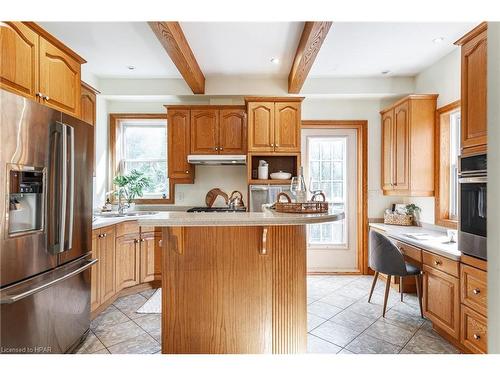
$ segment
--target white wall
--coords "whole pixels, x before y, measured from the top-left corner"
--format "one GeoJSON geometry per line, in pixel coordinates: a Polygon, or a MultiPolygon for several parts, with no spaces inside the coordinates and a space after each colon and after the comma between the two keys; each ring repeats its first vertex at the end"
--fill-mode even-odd
{"type": "MultiPolygon", "coordinates": [[[[453,51],[420,73],[415,78],[415,93],[420,93],[424,94],[431,93],[435,93],[439,94],[437,102],[438,108],[460,99],[460,84],[461,74],[460,69],[461,63],[460,48],[456,47],[453,51]]],[[[413,197],[406,200],[409,203],[414,203],[422,209],[420,219],[422,222],[435,224],[435,201],[434,197],[413,197]]]]}
{"type": "Polygon", "coordinates": [[[381,189],[381,124],[379,111],[382,109],[383,102],[379,99],[314,99],[306,98],[303,103],[302,110],[302,119],[307,120],[368,120],[368,218],[381,218],[385,209],[391,206],[392,203],[401,203],[403,199],[399,198],[384,196],[381,189]]]}
{"type": "MultiPolygon", "coordinates": [[[[500,190],[500,148],[488,146],[488,218],[487,227],[488,235],[487,239],[488,255],[488,283],[492,292],[488,294],[488,353],[493,354],[500,354],[500,294],[498,286],[500,286],[500,198],[498,194],[500,190]]],[[[500,145],[500,128],[499,124],[500,114],[500,22],[488,22],[488,29],[488,100],[488,145],[500,145]]]]}

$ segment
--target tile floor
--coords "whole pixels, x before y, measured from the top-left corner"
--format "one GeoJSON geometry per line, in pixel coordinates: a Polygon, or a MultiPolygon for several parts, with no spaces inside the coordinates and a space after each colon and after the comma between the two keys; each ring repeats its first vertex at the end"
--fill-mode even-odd
{"type": "MultiPolygon", "coordinates": [[[[417,297],[413,294],[405,294],[404,302],[400,302],[400,295],[391,289],[386,317],[382,318],[382,309],[384,286],[379,280],[370,304],[367,300],[372,280],[372,276],[309,276],[307,280],[308,290],[308,353],[329,353],[350,354],[354,353],[421,354],[434,354],[459,353],[454,347],[434,332],[429,321],[420,317],[417,297]]],[[[135,312],[153,294],[154,290],[149,290],[140,293],[120,298],[91,322],[91,331],[83,345],[79,348],[78,353],[110,354],[121,353],[160,353],[160,327],[161,314],[139,314],[135,312]]]]}

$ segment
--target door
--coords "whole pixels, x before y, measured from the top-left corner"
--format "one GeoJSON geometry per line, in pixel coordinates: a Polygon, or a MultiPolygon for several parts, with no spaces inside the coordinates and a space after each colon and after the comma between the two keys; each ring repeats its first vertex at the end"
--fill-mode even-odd
{"type": "Polygon", "coordinates": [[[394,113],[392,109],[382,115],[382,190],[392,190],[394,182],[394,122],[394,113]]]}
{"type": "Polygon", "coordinates": [[[327,201],[332,203],[334,209],[344,211],[346,216],[344,220],[331,223],[327,223],[308,226],[307,268],[309,272],[346,272],[358,270],[357,213],[357,195],[359,184],[357,177],[357,129],[303,129],[302,134],[302,155],[305,180],[310,189],[316,190],[320,189],[325,193],[327,201]]]}
{"type": "Polygon", "coordinates": [[[274,151],[274,123],[275,119],[274,112],[274,102],[253,102],[248,104],[248,151],[253,152],[253,151],[270,152],[274,151]]]}
{"type": "Polygon", "coordinates": [[[394,108],[394,142],[393,146],[394,152],[394,163],[395,167],[394,174],[394,190],[409,190],[409,102],[406,101],[394,108]]]}
{"type": "Polygon", "coordinates": [[[191,110],[191,154],[218,154],[219,147],[218,136],[219,110],[191,110]]]}
{"type": "Polygon", "coordinates": [[[7,22],[0,26],[0,87],[5,88],[16,93],[35,100],[39,82],[38,81],[38,69],[39,49],[38,35],[32,30],[20,22],[7,22]]]}
{"type": "Polygon", "coordinates": [[[140,260],[139,255],[139,243],[138,234],[134,235],[129,235],[117,237],[116,242],[116,290],[118,291],[122,289],[136,285],[139,283],[139,264],[140,260]]]}
{"type": "Polygon", "coordinates": [[[423,269],[423,301],[424,315],[433,322],[433,324],[441,329],[457,340],[459,339],[459,307],[460,303],[459,298],[460,294],[459,287],[459,279],[428,266],[424,264],[423,269]]]}
{"type": "Polygon", "coordinates": [[[140,283],[143,283],[153,281],[155,278],[155,243],[156,243],[154,230],[151,232],[147,232],[141,233],[140,244],[140,283]]]}
{"type": "Polygon", "coordinates": [[[274,127],[275,151],[280,152],[300,152],[300,141],[301,107],[301,103],[291,102],[292,103],[277,102],[275,105],[275,125],[274,127]]]}
{"type": "Polygon", "coordinates": [[[99,289],[100,293],[100,302],[101,304],[105,302],[115,294],[115,261],[116,257],[115,246],[115,226],[110,226],[100,230],[100,234],[98,247],[99,251],[99,274],[100,284],[99,289]]]}
{"type": "Polygon", "coordinates": [[[21,194],[11,197],[14,204],[22,198],[34,202],[43,202],[43,197],[48,191],[47,177],[49,173],[49,149],[48,145],[49,133],[49,124],[60,121],[61,114],[51,109],[21,97],[5,90],[0,90],[0,102],[2,106],[0,113],[0,128],[2,143],[0,147],[0,198],[0,255],[0,286],[4,286],[46,271],[57,265],[57,256],[47,252],[47,216],[42,205],[27,204],[30,210],[13,210],[6,198],[15,179],[15,167],[31,169],[36,168],[45,173],[45,183],[42,184],[41,193],[31,194],[21,194]],[[28,221],[36,218],[37,223],[33,231],[28,227],[29,233],[22,229],[28,221]],[[21,227],[21,231],[15,230],[14,226],[21,227]],[[15,218],[17,212],[19,220],[15,218]]]}
{"type": "Polygon", "coordinates": [[[247,128],[246,113],[245,109],[220,109],[219,128],[219,154],[230,154],[235,155],[242,154],[246,154],[247,146],[247,128]]]}
{"type": "Polygon", "coordinates": [[[45,39],[40,37],[39,49],[40,65],[40,91],[43,95],[41,99],[44,104],[67,113],[74,116],[79,117],[80,113],[80,88],[81,84],[80,75],[81,64],[75,60],[45,39]]]}
{"type": "Polygon", "coordinates": [[[187,156],[190,150],[190,111],[188,110],[178,109],[180,110],[168,110],[167,132],[170,132],[171,136],[168,137],[169,143],[168,148],[169,156],[168,160],[169,166],[169,177],[173,179],[193,179],[193,168],[187,161],[187,156]]]}
{"type": "MultiPolygon", "coordinates": [[[[99,275],[100,265],[99,261],[90,269],[91,277],[90,281],[91,285],[91,294],[90,298],[91,310],[92,311],[99,307],[100,303],[99,286],[99,275]]],[[[100,231],[95,229],[92,233],[92,248],[91,259],[99,259],[99,237],[100,231]]]]}
{"type": "Polygon", "coordinates": [[[487,120],[486,116],[487,112],[487,45],[486,30],[462,47],[462,99],[461,103],[462,109],[462,148],[487,145],[487,120]]]}

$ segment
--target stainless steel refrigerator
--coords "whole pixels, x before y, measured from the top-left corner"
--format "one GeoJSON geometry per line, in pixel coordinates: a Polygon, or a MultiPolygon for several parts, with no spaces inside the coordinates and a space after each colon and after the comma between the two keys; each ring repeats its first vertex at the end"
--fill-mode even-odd
{"type": "Polygon", "coordinates": [[[4,90],[0,90],[0,309],[0,353],[62,353],[71,351],[78,345],[90,328],[90,267],[97,261],[90,258],[92,221],[92,163],[94,144],[92,126],[80,120],[4,90]]]}

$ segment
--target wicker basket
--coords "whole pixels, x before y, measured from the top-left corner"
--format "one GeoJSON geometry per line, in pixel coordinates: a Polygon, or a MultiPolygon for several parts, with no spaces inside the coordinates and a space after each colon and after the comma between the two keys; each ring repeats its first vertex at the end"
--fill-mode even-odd
{"type": "Polygon", "coordinates": [[[303,214],[322,213],[328,212],[329,206],[327,202],[325,202],[325,197],[323,193],[316,194],[315,197],[320,195],[323,199],[323,202],[312,201],[304,203],[292,203],[291,199],[286,193],[280,192],[277,197],[277,201],[274,206],[274,208],[277,212],[286,213],[299,213],[303,214]],[[279,198],[284,197],[287,199],[287,202],[281,202],[279,198]]]}
{"type": "Polygon", "coordinates": [[[394,214],[385,213],[384,216],[384,224],[388,224],[406,226],[412,226],[413,224],[413,215],[399,214],[394,213],[394,214]]]}

